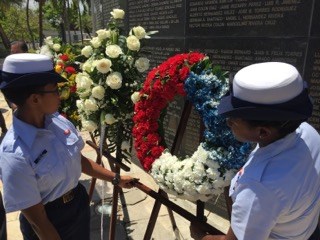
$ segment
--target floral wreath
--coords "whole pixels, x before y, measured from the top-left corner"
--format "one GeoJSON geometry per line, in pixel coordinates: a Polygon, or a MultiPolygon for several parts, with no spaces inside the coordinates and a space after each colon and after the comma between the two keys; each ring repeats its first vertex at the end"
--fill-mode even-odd
{"type": "Polygon", "coordinates": [[[237,169],[243,166],[247,155],[250,149],[250,145],[246,143],[241,143],[235,140],[224,119],[217,114],[217,106],[221,98],[228,90],[229,85],[224,73],[217,67],[213,68],[208,58],[204,54],[193,52],[194,53],[179,54],[172,57],[151,71],[148,75],[142,89],[136,97],[133,134],[135,148],[137,152],[137,156],[145,170],[150,172],[160,188],[179,197],[193,201],[199,200],[206,201],[222,192],[224,187],[228,186],[237,169]],[[162,122],[166,108],[176,95],[187,96],[204,121],[205,128],[204,135],[204,142],[200,143],[197,150],[192,156],[185,159],[180,159],[169,152],[165,146],[162,122]]]}

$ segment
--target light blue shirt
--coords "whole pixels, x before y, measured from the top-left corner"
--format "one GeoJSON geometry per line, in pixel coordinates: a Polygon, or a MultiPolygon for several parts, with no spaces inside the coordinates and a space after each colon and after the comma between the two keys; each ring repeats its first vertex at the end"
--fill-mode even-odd
{"type": "Polygon", "coordinates": [[[316,130],[306,123],[302,123],[296,131],[277,141],[265,147],[259,148],[258,146],[251,154],[248,161],[231,182],[230,195],[234,202],[232,209],[231,226],[238,240],[252,240],[277,239],[306,240],[311,236],[316,227],[318,221],[320,206],[320,137],[316,130]]]}
{"type": "Polygon", "coordinates": [[[3,196],[6,212],[10,212],[25,209],[41,202],[45,204],[54,200],[61,196],[65,193],[77,186],[79,178],[81,174],[81,151],[84,146],[84,142],[71,122],[58,114],[54,114],[46,117],[44,128],[37,128],[22,121],[14,116],[12,126],[8,131],[0,146],[0,176],[3,183],[3,196]]]}

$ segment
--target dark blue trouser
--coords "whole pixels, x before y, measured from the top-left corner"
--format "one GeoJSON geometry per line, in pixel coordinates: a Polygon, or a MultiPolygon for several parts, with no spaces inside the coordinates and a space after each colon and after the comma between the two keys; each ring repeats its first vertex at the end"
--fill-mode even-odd
{"type": "MultiPolygon", "coordinates": [[[[90,211],[88,195],[84,187],[80,183],[75,189],[75,196],[73,200],[65,204],[60,201],[58,203],[56,200],[51,203],[45,204],[45,209],[48,217],[51,222],[55,227],[59,234],[62,240],[90,240],[90,211]]],[[[31,226],[25,217],[20,213],[20,228],[23,235],[24,240],[37,240],[39,239],[33,230],[31,226]]]]}

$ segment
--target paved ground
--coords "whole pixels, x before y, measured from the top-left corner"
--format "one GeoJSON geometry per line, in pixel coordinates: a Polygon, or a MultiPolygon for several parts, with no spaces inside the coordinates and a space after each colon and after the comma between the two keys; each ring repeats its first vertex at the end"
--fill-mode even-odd
{"type": "MultiPolygon", "coordinates": [[[[125,204],[124,206],[119,205],[118,209],[116,231],[116,239],[120,240],[125,239],[142,240],[144,235],[155,200],[136,188],[128,190],[124,190],[124,198],[122,199],[125,204]]],[[[112,186],[108,183],[103,184],[101,181],[97,181],[91,205],[91,240],[108,239],[109,219],[108,215],[101,216],[97,211],[102,198],[109,203],[112,196],[112,186]],[[103,231],[101,229],[103,224],[103,231]],[[103,238],[101,233],[103,233],[103,238]]],[[[151,238],[157,240],[191,239],[189,229],[189,222],[179,215],[174,214],[177,226],[177,229],[174,233],[166,207],[162,206],[151,238]]],[[[15,212],[7,214],[7,224],[8,240],[23,240],[19,228],[19,219],[18,221],[19,212],[15,212]]],[[[158,188],[151,176],[143,171],[138,162],[130,164],[130,172],[120,174],[128,174],[140,178],[141,182],[157,192],[158,188]]],[[[228,221],[211,212],[205,211],[209,223],[220,230],[226,232],[229,226],[228,221]]],[[[0,109],[4,116],[8,127],[11,125],[12,120],[11,111],[8,107],[4,99],[2,94],[0,94],[0,109]]],[[[195,206],[192,202],[179,199],[169,195],[170,200],[194,214],[196,213],[195,206]]],[[[96,159],[95,151],[87,144],[83,151],[84,155],[92,159],[96,159]]],[[[81,181],[88,189],[92,180],[83,174],[81,181]]],[[[85,140],[91,140],[87,132],[82,132],[82,135],[85,140]]],[[[108,164],[105,158],[103,163],[108,164]]]]}

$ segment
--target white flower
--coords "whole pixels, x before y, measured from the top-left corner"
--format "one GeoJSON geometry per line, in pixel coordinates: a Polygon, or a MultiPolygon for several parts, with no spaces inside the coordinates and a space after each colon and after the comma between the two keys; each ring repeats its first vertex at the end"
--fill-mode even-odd
{"type": "Polygon", "coordinates": [[[110,74],[109,74],[106,80],[106,84],[112,89],[117,89],[121,88],[122,84],[122,76],[120,72],[114,72],[110,74]]]}
{"type": "Polygon", "coordinates": [[[140,26],[136,26],[138,27],[133,27],[132,32],[133,30],[134,35],[139,39],[141,39],[145,38],[146,34],[146,32],[144,28],[140,26]]]}
{"type": "Polygon", "coordinates": [[[90,46],[86,46],[81,50],[81,54],[88,58],[92,55],[93,51],[92,47],[90,46]]]}
{"type": "Polygon", "coordinates": [[[93,82],[89,75],[86,73],[78,73],[75,80],[77,88],[77,92],[79,95],[79,97],[83,98],[89,96],[90,94],[91,88],[91,84],[92,86],[93,82]]]}
{"type": "Polygon", "coordinates": [[[96,123],[90,120],[82,120],[82,127],[88,131],[91,132],[97,129],[98,127],[96,123]]]}
{"type": "Polygon", "coordinates": [[[96,67],[99,72],[104,73],[104,74],[109,72],[110,70],[111,65],[112,67],[112,62],[108,59],[105,58],[105,59],[98,60],[96,63],[96,67]]]}
{"type": "Polygon", "coordinates": [[[132,50],[133,51],[139,51],[140,47],[140,42],[138,38],[136,36],[132,35],[128,37],[127,38],[126,40],[128,49],[132,50]]]}
{"type": "Polygon", "coordinates": [[[110,125],[116,122],[116,120],[112,114],[106,114],[105,117],[105,122],[110,125]]]}
{"type": "Polygon", "coordinates": [[[61,45],[56,43],[55,45],[54,43],[52,47],[55,52],[56,52],[60,51],[61,47],[61,45]]]}
{"type": "Polygon", "coordinates": [[[105,39],[110,38],[110,31],[105,29],[99,29],[101,30],[97,30],[96,32],[98,36],[98,37],[101,41],[105,39]]]}
{"type": "Polygon", "coordinates": [[[114,19],[122,19],[124,18],[125,12],[121,9],[113,9],[113,11],[109,13],[113,16],[114,19]]]}
{"type": "Polygon", "coordinates": [[[149,69],[149,61],[150,63],[149,59],[142,57],[140,58],[138,58],[135,63],[135,66],[139,72],[142,72],[140,73],[144,72],[149,69]]]}
{"type": "Polygon", "coordinates": [[[93,61],[90,59],[86,61],[86,62],[82,64],[81,69],[89,73],[93,71],[94,67],[93,66],[93,61]]]}
{"type": "Polygon", "coordinates": [[[53,57],[53,55],[51,51],[51,50],[48,45],[43,45],[40,49],[40,54],[45,55],[51,58],[53,57]]]}
{"type": "Polygon", "coordinates": [[[92,97],[96,98],[97,99],[102,100],[104,96],[105,92],[105,90],[102,86],[98,85],[100,86],[95,86],[92,90],[92,97]]]}
{"type": "Polygon", "coordinates": [[[50,47],[54,46],[52,45],[54,44],[51,36],[49,36],[44,39],[45,44],[49,46],[50,47]]]}
{"type": "Polygon", "coordinates": [[[77,85],[77,88],[90,88],[93,83],[92,79],[90,77],[87,73],[78,73],[75,80],[77,85]]]}
{"type": "Polygon", "coordinates": [[[137,92],[135,92],[131,95],[131,99],[134,104],[138,102],[140,99],[140,94],[137,90],[137,92]]]}
{"type": "Polygon", "coordinates": [[[84,102],[84,110],[88,112],[93,112],[98,110],[98,106],[96,100],[93,98],[88,98],[90,99],[86,99],[84,102]]]}
{"type": "Polygon", "coordinates": [[[90,42],[94,48],[98,48],[102,45],[101,44],[100,38],[96,37],[95,37],[91,39],[90,42]]]}
{"type": "Polygon", "coordinates": [[[78,109],[78,110],[83,111],[84,107],[83,100],[76,100],[76,105],[78,109]]]}
{"type": "Polygon", "coordinates": [[[114,44],[112,45],[108,45],[106,48],[105,52],[107,55],[108,56],[111,58],[118,58],[120,54],[123,54],[122,49],[121,50],[120,46],[114,44]]]}

